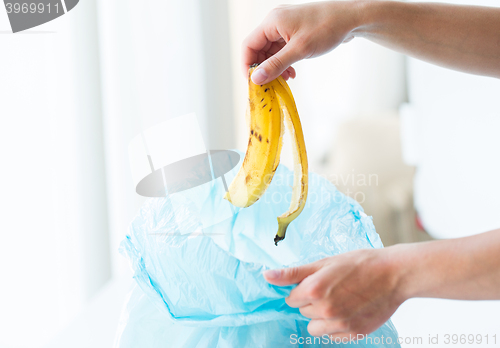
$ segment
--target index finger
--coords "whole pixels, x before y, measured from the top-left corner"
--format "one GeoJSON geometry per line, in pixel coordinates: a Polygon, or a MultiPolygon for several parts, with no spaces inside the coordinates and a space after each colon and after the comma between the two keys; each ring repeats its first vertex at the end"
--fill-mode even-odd
{"type": "Polygon", "coordinates": [[[261,63],[267,58],[265,52],[271,47],[272,43],[282,38],[276,27],[267,28],[261,24],[249,34],[242,44],[242,68],[245,75],[248,71],[250,65],[257,63],[261,63]]]}
{"type": "Polygon", "coordinates": [[[313,294],[310,293],[311,279],[313,277],[309,276],[300,283],[291,291],[289,296],[284,300],[290,307],[297,308],[303,307],[312,304],[316,299],[313,294]]]}
{"type": "MultiPolygon", "coordinates": [[[[285,300],[288,305],[295,308],[302,307],[317,301],[323,297],[326,285],[332,281],[329,276],[327,269],[321,267],[305,278],[291,291],[289,296],[285,300]]],[[[316,262],[321,262],[326,259],[323,259],[316,262]]]]}

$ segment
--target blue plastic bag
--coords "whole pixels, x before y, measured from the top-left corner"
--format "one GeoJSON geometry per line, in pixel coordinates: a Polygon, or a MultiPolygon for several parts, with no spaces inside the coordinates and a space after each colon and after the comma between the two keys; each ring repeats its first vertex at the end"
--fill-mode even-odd
{"type": "MultiPolygon", "coordinates": [[[[313,173],[309,173],[309,196],[303,212],[288,228],[286,239],[275,247],[273,239],[278,227],[276,217],[288,210],[293,182],[293,172],[281,164],[266,192],[252,207],[242,209],[231,206],[232,212],[229,218],[218,218],[218,212],[227,210],[222,180],[216,180],[196,188],[188,194],[149,199],[131,225],[129,234],[120,247],[132,265],[137,286],[128,299],[121,321],[115,344],[118,348],[201,347],[325,347],[351,345],[358,347],[398,347],[396,330],[390,320],[367,338],[350,344],[334,344],[326,336],[313,338],[307,332],[308,319],[301,315],[298,309],[289,307],[284,301],[294,286],[279,287],[267,283],[262,276],[263,270],[310,263],[322,258],[361,248],[379,248],[383,246],[370,218],[356,201],[342,194],[327,180],[313,173]],[[207,220],[206,214],[215,222],[208,227],[201,222],[207,220]]],[[[235,175],[241,163],[241,158],[240,163],[224,177],[229,183],[235,175]]]]}

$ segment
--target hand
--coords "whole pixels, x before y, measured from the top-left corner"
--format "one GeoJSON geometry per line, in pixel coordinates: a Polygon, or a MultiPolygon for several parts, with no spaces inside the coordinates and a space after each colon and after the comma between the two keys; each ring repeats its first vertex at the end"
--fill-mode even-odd
{"type": "Polygon", "coordinates": [[[403,294],[400,287],[402,280],[398,259],[401,247],[391,247],[383,249],[364,249],[322,259],[316,262],[298,267],[266,271],[264,275],[267,281],[275,285],[281,286],[299,283],[285,300],[288,305],[299,309],[304,316],[312,319],[308,326],[309,333],[314,336],[329,335],[333,338],[343,338],[360,334],[366,335],[374,331],[386,322],[399,306],[403,302],[407,299],[403,294]]]}
{"type": "Polygon", "coordinates": [[[249,66],[255,63],[261,63],[259,68],[254,71],[252,77],[253,83],[260,84],[269,82],[281,75],[286,79],[290,77],[294,78],[296,74],[292,64],[302,59],[316,57],[326,53],[335,48],[341,43],[351,40],[354,36],[352,32],[356,27],[358,22],[358,2],[354,1],[343,2],[324,2],[293,6],[282,6],[271,11],[261,24],[247,37],[243,44],[243,72],[247,74],[249,66]]]}

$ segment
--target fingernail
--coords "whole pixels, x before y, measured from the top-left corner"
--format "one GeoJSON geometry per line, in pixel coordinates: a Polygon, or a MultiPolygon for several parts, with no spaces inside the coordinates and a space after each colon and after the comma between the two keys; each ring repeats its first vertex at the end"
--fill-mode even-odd
{"type": "Polygon", "coordinates": [[[278,279],[280,277],[281,273],[279,270],[267,270],[269,271],[265,271],[264,274],[267,279],[278,279]]]}
{"type": "Polygon", "coordinates": [[[260,84],[264,81],[265,81],[268,76],[264,69],[260,68],[260,69],[255,70],[252,74],[251,78],[254,84],[260,84]]]}

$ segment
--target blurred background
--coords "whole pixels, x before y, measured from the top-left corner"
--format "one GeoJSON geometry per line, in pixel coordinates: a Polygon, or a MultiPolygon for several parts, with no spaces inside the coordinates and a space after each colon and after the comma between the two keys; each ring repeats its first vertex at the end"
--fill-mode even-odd
{"type": "MultiPolygon", "coordinates": [[[[169,118],[196,112],[208,149],[246,148],[247,134],[244,115],[248,82],[240,67],[240,43],[279,2],[274,0],[185,0],[181,1],[82,0],[73,11],[47,24],[12,35],[5,11],[0,11],[0,114],[1,119],[0,226],[2,241],[0,245],[0,348],[49,347],[111,347],[120,312],[132,279],[126,260],[118,254],[118,246],[144,199],[135,193],[128,158],[128,143],[143,130],[169,118]]],[[[296,63],[297,78],[289,82],[294,94],[303,126],[311,170],[327,177],[342,191],[359,201],[373,221],[385,245],[467,235],[500,228],[500,135],[500,82],[495,79],[468,75],[436,67],[403,56],[362,39],[356,39],[325,56],[296,63]]],[[[498,0],[446,1],[497,6],[498,0]]],[[[283,164],[291,164],[290,147],[285,142],[283,164]]]]}

